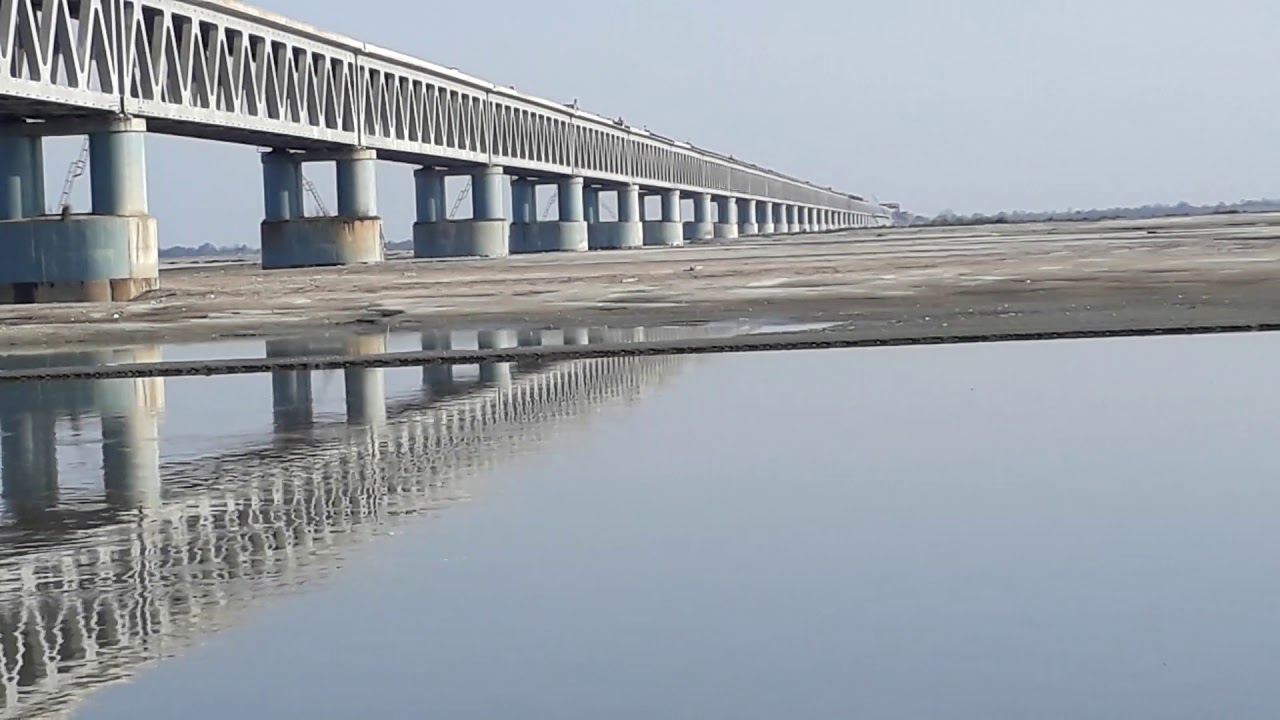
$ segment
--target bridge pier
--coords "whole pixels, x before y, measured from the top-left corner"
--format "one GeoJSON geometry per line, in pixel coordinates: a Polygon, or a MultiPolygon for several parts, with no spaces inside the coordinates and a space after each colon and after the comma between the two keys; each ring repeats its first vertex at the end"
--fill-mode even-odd
{"type": "MultiPolygon", "coordinates": [[[[161,499],[159,423],[165,407],[165,387],[163,378],[141,378],[93,381],[94,405],[100,415],[104,488],[108,504],[121,510],[155,506],[161,499]]],[[[110,362],[157,362],[162,360],[159,346],[143,347],[114,352],[110,362]]]]}
{"type": "Polygon", "coordinates": [[[775,203],[768,201],[761,201],[757,206],[757,230],[760,235],[771,235],[776,231],[775,220],[775,203]]]}
{"type": "MultiPolygon", "coordinates": [[[[308,430],[314,425],[314,403],[311,370],[277,370],[271,372],[272,383],[273,427],[277,435],[286,435],[308,430]]],[[[300,353],[297,344],[286,340],[269,340],[266,344],[266,357],[271,358],[288,358],[295,357],[300,353]]]]}
{"type": "Polygon", "coordinates": [[[643,242],[644,246],[661,247],[678,247],[684,245],[684,234],[681,219],[681,196],[679,190],[664,190],[661,194],[661,221],[647,221],[643,223],[643,242]]]}
{"type": "Polygon", "coordinates": [[[757,201],[753,199],[740,199],[738,202],[739,236],[750,236],[757,235],[760,231],[757,216],[757,201]]]}
{"type": "Polygon", "coordinates": [[[535,180],[524,178],[513,178],[511,182],[512,206],[512,222],[510,230],[510,253],[521,254],[539,252],[540,248],[536,195],[537,185],[535,180]]]}
{"type": "Polygon", "coordinates": [[[774,231],[777,234],[786,234],[790,233],[789,213],[789,206],[779,203],[774,206],[773,212],[774,231]]]}
{"type": "Polygon", "coordinates": [[[714,227],[714,237],[718,239],[733,239],[739,237],[738,210],[737,202],[733,198],[726,196],[716,197],[718,213],[718,219],[714,227]]]}
{"type": "MultiPolygon", "coordinates": [[[[438,395],[451,389],[454,384],[454,365],[435,365],[422,367],[424,387],[434,395],[438,395]]],[[[438,330],[436,331],[424,331],[421,335],[421,350],[428,352],[439,352],[453,349],[452,335],[449,331],[438,330]]]]}
{"type": "MultiPolygon", "coordinates": [[[[585,213],[584,179],[580,177],[562,178],[557,184],[559,217],[556,223],[545,223],[541,225],[542,245],[544,250],[552,252],[586,252],[589,246],[588,226],[585,213]]],[[[594,197],[597,201],[595,211],[598,216],[598,194],[594,197]]]]}
{"type": "Polygon", "coordinates": [[[618,217],[608,242],[603,247],[609,249],[630,249],[643,247],[643,221],[641,200],[638,186],[631,184],[617,188],[617,209],[618,217]]]}
{"type": "Polygon", "coordinates": [[[14,408],[0,414],[0,492],[10,509],[20,515],[46,510],[58,502],[58,469],[56,431],[57,417],[52,411],[20,410],[14,408]]]}
{"type": "Polygon", "coordinates": [[[449,173],[444,168],[424,167],[414,172],[417,218],[413,230],[415,254],[417,258],[480,257],[492,258],[508,256],[511,252],[511,230],[503,210],[503,179],[506,171],[500,167],[485,167],[475,170],[471,175],[472,220],[453,221],[447,218],[445,206],[445,179],[449,173]]]}
{"type": "Polygon", "coordinates": [[[376,191],[376,153],[371,150],[356,149],[335,154],[323,153],[310,154],[273,150],[263,154],[264,220],[261,225],[262,266],[265,270],[379,263],[384,259],[381,218],[377,214],[376,191]],[[336,216],[306,217],[302,163],[335,160],[338,204],[336,216]]]}
{"type": "MultiPolygon", "coordinates": [[[[481,363],[479,367],[479,374],[481,383],[499,388],[504,391],[510,391],[512,384],[512,374],[511,363],[481,363]]],[[[496,350],[513,348],[518,346],[518,340],[516,332],[511,330],[485,330],[478,333],[477,343],[480,350],[496,350]]]]}
{"type": "MultiPolygon", "coordinates": [[[[343,370],[346,408],[348,423],[355,426],[372,427],[384,425],[387,419],[385,382],[385,370],[381,368],[347,367],[343,370]]],[[[346,354],[352,357],[361,357],[386,353],[387,337],[383,335],[365,335],[349,339],[346,344],[346,354]]]]}
{"type": "Polygon", "coordinates": [[[715,237],[714,221],[712,219],[712,196],[708,193],[696,193],[692,194],[694,214],[694,221],[685,224],[685,240],[701,240],[715,237]]]}
{"type": "Polygon", "coordinates": [[[11,123],[0,126],[0,304],[27,303],[129,301],[159,286],[157,226],[147,207],[145,121],[121,117],[104,120],[82,120],[54,123],[11,123]],[[90,214],[47,213],[44,188],[43,137],[53,135],[85,134],[89,136],[89,169],[92,202],[90,214]]]}

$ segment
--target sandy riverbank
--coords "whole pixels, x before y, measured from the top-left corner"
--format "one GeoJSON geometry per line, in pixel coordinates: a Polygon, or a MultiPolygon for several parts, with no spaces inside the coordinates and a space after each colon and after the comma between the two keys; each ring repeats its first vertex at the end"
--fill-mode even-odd
{"type": "Polygon", "coordinates": [[[1172,220],[1042,224],[970,228],[869,230],[814,236],[746,239],[680,248],[513,257],[500,260],[418,261],[400,258],[379,266],[267,272],[245,263],[218,263],[170,268],[162,273],[162,290],[128,305],[0,306],[0,345],[26,347],[199,340],[384,326],[405,330],[493,325],[650,325],[745,318],[790,322],[829,321],[869,338],[899,338],[917,335],[1031,333],[1277,323],[1280,319],[1280,215],[1236,215],[1172,220]]]}

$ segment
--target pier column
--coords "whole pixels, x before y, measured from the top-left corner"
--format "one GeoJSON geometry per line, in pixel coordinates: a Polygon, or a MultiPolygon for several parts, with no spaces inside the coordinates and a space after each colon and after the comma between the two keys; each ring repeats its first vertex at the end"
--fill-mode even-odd
{"type": "Polygon", "coordinates": [[[661,192],[662,204],[662,213],[661,220],[644,222],[644,246],[665,247],[678,247],[684,244],[684,234],[681,219],[681,196],[679,190],[665,190],[661,192]]]}
{"type": "Polygon", "coordinates": [[[734,199],[726,196],[716,197],[716,202],[718,210],[718,220],[714,227],[714,237],[720,239],[731,239],[739,237],[738,211],[737,203],[734,199]]]}
{"type": "Polygon", "coordinates": [[[261,226],[262,264],[263,270],[379,263],[384,259],[381,218],[377,215],[376,168],[376,152],[365,149],[356,149],[335,154],[325,153],[311,155],[274,150],[262,155],[264,192],[264,220],[261,226]],[[331,160],[336,163],[338,215],[323,217],[305,217],[302,193],[302,163],[331,160]]]}
{"type": "Polygon", "coordinates": [[[757,229],[760,235],[771,235],[776,231],[775,220],[776,214],[775,204],[770,201],[761,201],[757,206],[757,229]]]}
{"type": "Polygon", "coordinates": [[[557,222],[544,224],[541,230],[543,237],[543,246],[547,251],[576,252],[584,252],[589,248],[588,230],[584,210],[584,179],[579,177],[561,179],[557,185],[557,198],[559,209],[559,218],[557,222]]]}
{"type": "Polygon", "coordinates": [[[48,215],[45,207],[42,123],[11,123],[0,126],[0,304],[19,303],[128,301],[159,287],[157,223],[148,210],[145,147],[145,121],[122,117],[75,121],[76,132],[88,132],[92,213],[48,215]]]}
{"type": "MultiPolygon", "coordinates": [[[[433,396],[440,396],[449,392],[454,384],[454,365],[434,365],[422,367],[424,388],[433,396]]],[[[446,330],[429,330],[421,333],[421,350],[428,352],[440,352],[453,350],[452,333],[446,330]]]]}
{"type": "Polygon", "coordinates": [[[757,217],[757,201],[753,199],[739,199],[738,204],[739,232],[740,236],[751,236],[760,233],[757,217]]]}
{"type": "MultiPolygon", "coordinates": [[[[165,379],[154,378],[112,379],[93,382],[94,406],[100,416],[103,483],[108,503],[115,508],[127,510],[157,506],[161,500],[160,450],[159,427],[165,404],[165,379]]],[[[107,362],[143,363],[162,361],[162,354],[160,346],[126,348],[115,351],[107,362]]]]}
{"type": "Polygon", "coordinates": [[[503,199],[505,171],[501,166],[479,168],[471,174],[472,219],[455,221],[448,219],[445,207],[445,178],[450,174],[445,168],[423,167],[415,172],[416,203],[418,216],[413,229],[416,258],[481,257],[505,257],[511,253],[510,228],[505,218],[503,199]]]}
{"type": "Polygon", "coordinates": [[[643,244],[643,203],[638,186],[631,184],[618,188],[617,193],[617,202],[618,220],[613,239],[613,247],[621,249],[640,248],[643,244]]]}
{"type": "Polygon", "coordinates": [[[585,185],[583,191],[583,215],[588,229],[588,249],[599,249],[604,247],[608,233],[608,229],[601,221],[600,188],[585,185]]]}
{"type": "MultiPolygon", "coordinates": [[[[385,370],[381,368],[347,367],[343,369],[347,418],[350,425],[365,427],[374,427],[384,425],[387,418],[385,380],[385,370]]],[[[364,357],[386,353],[387,339],[386,335],[368,335],[351,338],[346,343],[346,354],[351,357],[364,357]]]]}
{"type": "MultiPolygon", "coordinates": [[[[511,363],[481,363],[479,367],[480,381],[484,384],[495,386],[504,391],[511,390],[512,376],[511,363]]],[[[477,343],[480,350],[495,350],[513,348],[518,346],[518,340],[516,332],[512,330],[485,330],[478,333],[477,343]]]]}
{"type": "MultiPolygon", "coordinates": [[[[643,237],[640,194],[637,185],[625,185],[617,189],[617,222],[597,222],[589,227],[591,249],[623,249],[640,247],[643,243],[643,237]]],[[[592,202],[588,195],[586,207],[589,215],[592,202]]]]}
{"type": "Polygon", "coordinates": [[[6,221],[37,217],[45,214],[43,141],[41,137],[16,134],[17,127],[0,126],[0,221],[6,221]]]}
{"type": "Polygon", "coordinates": [[[790,232],[789,213],[789,206],[782,203],[778,203],[774,205],[773,213],[774,232],[780,234],[787,234],[790,232]]]}
{"type": "Polygon", "coordinates": [[[797,234],[802,232],[800,224],[800,210],[798,206],[794,205],[790,205],[786,209],[788,232],[792,234],[797,234]]]}
{"type": "Polygon", "coordinates": [[[710,239],[715,237],[715,226],[712,217],[712,196],[708,193],[695,193],[692,197],[693,201],[694,219],[689,225],[686,234],[686,239],[710,239]]]}
{"type": "Polygon", "coordinates": [[[512,223],[510,231],[510,251],[515,255],[540,251],[540,242],[536,202],[536,191],[537,185],[534,180],[523,178],[513,178],[511,182],[512,206],[512,223]]]}
{"type": "Polygon", "coordinates": [[[21,515],[43,511],[56,505],[58,498],[58,472],[56,432],[57,417],[51,412],[6,408],[0,418],[0,492],[11,510],[21,515]]]}
{"type": "MultiPolygon", "coordinates": [[[[311,370],[277,370],[271,372],[272,380],[273,425],[275,433],[280,436],[288,436],[310,430],[314,423],[314,405],[311,370]]],[[[292,358],[305,352],[297,343],[281,340],[271,340],[266,342],[266,357],[271,358],[292,358]]]]}

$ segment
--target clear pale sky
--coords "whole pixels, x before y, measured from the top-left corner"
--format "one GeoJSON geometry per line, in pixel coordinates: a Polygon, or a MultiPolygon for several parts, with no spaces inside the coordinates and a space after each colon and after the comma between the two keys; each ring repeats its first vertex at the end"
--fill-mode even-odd
{"type": "MultiPolygon", "coordinates": [[[[556,100],[578,99],[585,108],[812,180],[926,213],[1075,208],[1179,201],[1202,202],[1280,195],[1280,81],[1279,4],[1271,0],[983,0],[963,3],[938,0],[720,0],[488,0],[482,3],[409,0],[256,0],[265,8],[556,100]]],[[[163,244],[256,242],[261,214],[260,170],[255,149],[159,137],[149,142],[152,209],[160,219],[163,244]]],[[[411,168],[385,164],[379,170],[380,205],[390,239],[408,238],[413,216],[411,168]]],[[[55,194],[75,145],[62,140],[48,151],[48,185],[55,194]]],[[[328,192],[333,180],[317,174],[316,181],[328,192]]]]}

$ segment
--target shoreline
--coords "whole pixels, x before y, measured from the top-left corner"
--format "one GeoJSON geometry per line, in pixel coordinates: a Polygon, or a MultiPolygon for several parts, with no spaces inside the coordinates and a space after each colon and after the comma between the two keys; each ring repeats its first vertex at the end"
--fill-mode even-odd
{"type": "Polygon", "coordinates": [[[858,341],[1038,334],[1184,331],[1189,328],[1264,327],[1280,321],[1280,214],[1083,223],[1079,222],[951,228],[902,228],[710,242],[675,248],[438,261],[393,259],[381,265],[265,272],[245,262],[187,264],[162,270],[162,288],[131,304],[0,306],[0,348],[8,351],[109,344],[196,342],[291,335],[516,327],[610,326],[633,327],[749,320],[761,324],[829,323],[858,341]]]}

